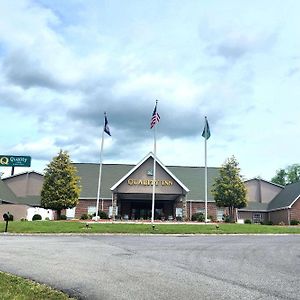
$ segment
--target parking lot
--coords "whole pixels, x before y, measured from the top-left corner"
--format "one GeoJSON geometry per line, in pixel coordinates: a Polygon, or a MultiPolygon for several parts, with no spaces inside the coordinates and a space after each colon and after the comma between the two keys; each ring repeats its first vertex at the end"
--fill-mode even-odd
{"type": "Polygon", "coordinates": [[[1,253],[0,270],[30,278],[50,285],[80,299],[299,299],[300,289],[299,283],[300,265],[300,236],[294,235],[267,236],[263,235],[226,235],[166,236],[102,235],[22,235],[24,236],[0,235],[1,253]]]}

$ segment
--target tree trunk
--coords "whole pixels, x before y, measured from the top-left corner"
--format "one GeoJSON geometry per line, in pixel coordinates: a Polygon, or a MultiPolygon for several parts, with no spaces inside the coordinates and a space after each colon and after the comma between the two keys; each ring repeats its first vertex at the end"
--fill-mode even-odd
{"type": "Polygon", "coordinates": [[[234,211],[234,207],[230,206],[232,207],[229,207],[229,210],[230,222],[233,222],[235,219],[234,211]]]}
{"type": "Polygon", "coordinates": [[[61,210],[57,210],[57,220],[60,220],[61,216],[61,210]]]}

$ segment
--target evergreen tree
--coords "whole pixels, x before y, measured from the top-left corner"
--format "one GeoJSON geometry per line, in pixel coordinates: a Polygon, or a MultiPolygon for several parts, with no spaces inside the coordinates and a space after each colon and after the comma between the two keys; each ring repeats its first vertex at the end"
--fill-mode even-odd
{"type": "Polygon", "coordinates": [[[215,180],[212,191],[217,206],[222,207],[227,207],[229,212],[230,219],[234,221],[234,214],[235,208],[244,208],[247,204],[246,193],[246,189],[241,176],[237,161],[233,155],[231,158],[227,159],[220,169],[220,175],[215,180]]]}
{"type": "Polygon", "coordinates": [[[45,170],[44,181],[41,193],[41,204],[43,208],[49,209],[53,209],[57,211],[57,216],[60,220],[61,210],[64,209],[71,208],[75,207],[78,203],[78,199],[80,194],[79,178],[76,174],[77,172],[76,168],[72,164],[68,152],[60,150],[59,154],[48,164],[45,170]]]}

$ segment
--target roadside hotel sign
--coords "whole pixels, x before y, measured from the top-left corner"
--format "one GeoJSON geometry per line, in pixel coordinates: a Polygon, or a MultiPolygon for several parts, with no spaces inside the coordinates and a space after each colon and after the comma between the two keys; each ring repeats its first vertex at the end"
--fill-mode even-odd
{"type": "Polygon", "coordinates": [[[0,166],[7,167],[30,167],[31,165],[31,157],[29,156],[18,156],[4,155],[0,155],[0,166]]]}

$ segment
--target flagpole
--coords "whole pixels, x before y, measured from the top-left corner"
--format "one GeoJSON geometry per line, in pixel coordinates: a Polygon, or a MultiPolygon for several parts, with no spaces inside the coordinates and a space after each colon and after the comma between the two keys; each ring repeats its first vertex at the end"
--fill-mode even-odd
{"type": "MultiPolygon", "coordinates": [[[[97,195],[96,212],[96,220],[98,220],[99,201],[100,195],[101,186],[102,168],[102,157],[104,141],[104,129],[106,128],[103,128],[102,135],[101,143],[100,158],[99,172],[98,183],[97,195]]],[[[102,202],[102,211],[103,209],[103,200],[102,202]]]]}
{"type": "MultiPolygon", "coordinates": [[[[154,219],[155,201],[155,196],[156,178],[156,126],[154,126],[154,150],[153,167],[153,178],[152,195],[152,206],[151,223],[153,227],[154,225],[154,219]]],[[[158,100],[156,100],[156,107],[157,109],[157,104],[158,100]]]]}
{"type": "Polygon", "coordinates": [[[208,191],[207,174],[207,138],[205,138],[205,223],[207,223],[207,205],[208,191]]]}

